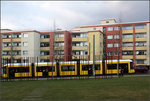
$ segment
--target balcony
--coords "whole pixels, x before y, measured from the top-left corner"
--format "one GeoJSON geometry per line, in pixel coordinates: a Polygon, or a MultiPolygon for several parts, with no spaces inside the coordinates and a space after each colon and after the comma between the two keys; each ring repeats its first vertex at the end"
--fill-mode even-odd
{"type": "Polygon", "coordinates": [[[141,46],[143,47],[135,47],[135,50],[147,50],[147,47],[145,46],[141,46]]]}
{"type": "Polygon", "coordinates": [[[133,51],[133,47],[122,47],[122,50],[129,50],[133,51]]]}
{"type": "Polygon", "coordinates": [[[10,59],[12,57],[9,55],[2,55],[3,60],[4,59],[8,59],[6,58],[10,59]]]}
{"type": "Polygon", "coordinates": [[[2,42],[11,42],[11,39],[2,39],[2,42]]]}
{"type": "Polygon", "coordinates": [[[50,56],[48,55],[43,55],[45,56],[40,56],[40,59],[49,59],[50,56]]]}
{"type": "Polygon", "coordinates": [[[13,37],[12,42],[21,42],[21,38],[14,38],[13,37]]]}
{"type": "Polygon", "coordinates": [[[40,50],[43,51],[49,51],[50,49],[50,47],[40,47],[40,50]]]}
{"type": "Polygon", "coordinates": [[[40,42],[49,42],[50,39],[48,38],[44,38],[46,39],[40,39],[40,42]]]}
{"type": "Polygon", "coordinates": [[[11,49],[11,47],[2,47],[2,50],[5,51],[10,51],[11,49]]]}
{"type": "Polygon", "coordinates": [[[21,47],[13,47],[12,50],[21,50],[21,47]]]}
{"type": "Polygon", "coordinates": [[[77,42],[88,41],[88,38],[84,38],[78,37],[76,38],[72,38],[72,42],[77,42]]]}
{"type": "Polygon", "coordinates": [[[138,59],[147,59],[147,55],[135,55],[135,58],[138,59]]]}
{"type": "Polygon", "coordinates": [[[54,59],[64,59],[64,55],[56,55],[55,54],[54,59]]]}
{"type": "Polygon", "coordinates": [[[135,40],[136,42],[141,41],[147,41],[147,38],[135,38],[135,40]]]}
{"type": "Polygon", "coordinates": [[[73,45],[72,50],[88,50],[88,47],[86,46],[74,46],[73,45]]]}
{"type": "Polygon", "coordinates": [[[133,33],[133,30],[122,30],[122,34],[133,33]]]}
{"type": "Polygon", "coordinates": [[[13,58],[16,59],[21,59],[21,55],[13,55],[13,58]]]}
{"type": "Polygon", "coordinates": [[[87,55],[74,55],[73,54],[72,59],[88,59],[89,56],[87,55]]]}
{"type": "Polygon", "coordinates": [[[125,38],[121,40],[123,41],[121,42],[133,42],[133,38],[125,38]]]}
{"type": "Polygon", "coordinates": [[[64,38],[55,38],[54,41],[57,42],[64,42],[64,38]]]}
{"type": "Polygon", "coordinates": [[[133,59],[133,55],[122,55],[122,59],[133,59]]]}
{"type": "Polygon", "coordinates": [[[142,32],[147,32],[146,28],[144,29],[137,29],[136,28],[135,33],[142,33],[140,32],[144,33],[142,32]]]}
{"type": "Polygon", "coordinates": [[[54,47],[54,50],[64,50],[64,49],[63,45],[62,47],[54,47]]]}

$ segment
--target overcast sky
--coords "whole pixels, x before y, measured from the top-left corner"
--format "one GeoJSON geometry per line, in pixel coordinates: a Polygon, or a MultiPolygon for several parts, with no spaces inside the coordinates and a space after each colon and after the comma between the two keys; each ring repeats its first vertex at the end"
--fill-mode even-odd
{"type": "Polygon", "coordinates": [[[123,23],[124,22],[128,22],[145,21],[149,21],[149,1],[69,1],[71,2],[65,1],[36,1],[2,1],[1,4],[1,28],[6,28],[14,30],[53,30],[54,22],[54,18],[55,20],[56,28],[60,28],[64,30],[70,30],[77,26],[89,25],[93,25],[100,24],[100,20],[107,19],[115,18],[118,21],[119,18],[121,18],[123,23]]]}

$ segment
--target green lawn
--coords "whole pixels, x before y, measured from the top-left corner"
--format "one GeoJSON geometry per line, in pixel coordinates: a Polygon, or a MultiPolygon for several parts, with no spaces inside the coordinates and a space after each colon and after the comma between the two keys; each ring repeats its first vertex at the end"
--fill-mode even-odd
{"type": "Polygon", "coordinates": [[[123,78],[118,78],[98,79],[70,80],[52,80],[32,81],[21,81],[5,82],[1,82],[1,87],[0,92],[1,96],[0,101],[3,100],[18,101],[22,100],[27,101],[27,99],[31,99],[37,101],[38,98],[42,101],[47,101],[52,100],[50,101],[59,100],[65,100],[63,101],[70,100],[76,100],[74,101],[81,100],[85,100],[83,101],[91,100],[89,101],[98,100],[96,101],[102,100],[102,101],[106,100],[113,101],[111,100],[118,101],[129,101],[138,100],[136,101],[150,100],[150,86],[149,77],[121,77],[123,78]]]}

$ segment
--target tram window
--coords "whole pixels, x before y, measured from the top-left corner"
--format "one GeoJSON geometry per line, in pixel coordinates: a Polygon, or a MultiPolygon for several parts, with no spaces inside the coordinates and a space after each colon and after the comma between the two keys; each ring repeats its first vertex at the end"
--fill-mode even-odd
{"type": "Polygon", "coordinates": [[[73,65],[71,66],[67,66],[69,67],[69,71],[75,71],[75,66],[73,65]]]}
{"type": "Polygon", "coordinates": [[[55,67],[53,66],[49,66],[48,69],[49,73],[50,72],[54,71],[53,72],[55,71],[55,67]]]}
{"type": "Polygon", "coordinates": [[[61,70],[64,71],[75,71],[75,66],[74,65],[70,65],[68,66],[61,66],[61,70]]]}
{"type": "Polygon", "coordinates": [[[29,72],[29,67],[18,67],[20,68],[15,68],[15,72],[17,73],[28,72],[29,72]]]}
{"type": "Polygon", "coordinates": [[[36,71],[38,72],[42,72],[43,71],[42,67],[37,67],[36,71]]]}
{"type": "Polygon", "coordinates": [[[55,71],[55,67],[53,66],[38,66],[36,71],[39,72],[43,72],[43,71],[48,69],[48,72],[52,72],[52,67],[53,69],[53,73],[55,71]]]}
{"type": "Polygon", "coordinates": [[[110,69],[117,69],[117,64],[107,64],[107,68],[110,69]]]}
{"type": "Polygon", "coordinates": [[[128,63],[123,63],[119,64],[119,68],[120,67],[125,69],[126,68],[128,68],[128,63]]]}
{"type": "Polygon", "coordinates": [[[100,64],[96,64],[98,65],[95,65],[95,70],[100,70],[100,64]]]}
{"type": "Polygon", "coordinates": [[[82,65],[82,70],[84,71],[88,70],[89,67],[92,67],[92,65],[82,65]]]}
{"type": "Polygon", "coordinates": [[[130,69],[134,69],[133,64],[133,62],[130,62],[130,69]]]}
{"type": "Polygon", "coordinates": [[[68,67],[66,66],[61,66],[61,70],[64,71],[68,71],[68,67]]]}

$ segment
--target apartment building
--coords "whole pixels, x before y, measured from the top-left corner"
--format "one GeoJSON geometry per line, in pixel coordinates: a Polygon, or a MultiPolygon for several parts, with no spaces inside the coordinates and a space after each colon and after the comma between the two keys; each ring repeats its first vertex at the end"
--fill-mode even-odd
{"type": "MultiPolygon", "coordinates": [[[[40,42],[36,40],[40,40],[40,36],[39,32],[33,30],[29,31],[12,31],[8,30],[10,31],[3,31],[0,35],[1,40],[0,42],[1,43],[0,46],[1,51],[0,49],[1,56],[0,58],[3,58],[3,61],[1,60],[3,63],[9,62],[10,63],[16,63],[25,62],[27,61],[29,57],[38,57],[40,56],[39,52],[40,48],[39,43],[40,45],[40,42]]],[[[31,61],[33,61],[32,59],[31,61]]]]}
{"type": "Polygon", "coordinates": [[[72,31],[71,33],[72,37],[72,60],[80,59],[80,60],[84,61],[88,61],[88,60],[92,61],[93,59],[93,54],[95,59],[96,60],[100,60],[102,59],[103,51],[103,35],[101,31],[81,31],[83,32],[79,31],[81,32],[76,31],[72,31]]]}
{"type": "Polygon", "coordinates": [[[60,61],[67,61],[71,60],[71,35],[69,31],[58,31],[52,32],[53,31],[49,32],[39,32],[41,33],[40,36],[40,62],[46,62],[59,60],[60,61]]]}
{"type": "Polygon", "coordinates": [[[0,39],[0,62],[0,67],[2,62],[5,62],[7,61],[11,63],[23,62],[27,61],[28,57],[39,57],[35,60],[37,60],[41,62],[56,61],[56,60],[63,61],[67,61],[79,59],[84,61],[85,60],[90,60],[92,61],[94,57],[96,61],[97,60],[101,60],[104,53],[103,52],[103,48],[105,51],[104,50],[105,54],[107,60],[120,59],[132,59],[135,66],[138,65],[150,65],[150,35],[149,26],[150,22],[144,22],[122,23],[117,23],[115,19],[108,19],[104,20],[101,20],[101,24],[97,25],[84,26],[76,27],[70,31],[43,31],[41,32],[33,30],[31,31],[14,31],[7,29],[1,30],[0,39]],[[3,57],[3,61],[2,60],[3,57]]]}
{"type": "Polygon", "coordinates": [[[105,40],[106,44],[106,48],[105,50],[106,56],[108,60],[115,59],[129,59],[133,60],[134,66],[141,65],[150,65],[150,38],[149,40],[150,34],[149,27],[150,22],[142,22],[124,23],[116,23],[116,20],[114,19],[107,19],[105,20],[101,20],[101,24],[97,25],[75,27],[72,31],[76,32],[89,31],[99,31],[99,30],[103,32],[105,37],[107,38],[105,40]]]}
{"type": "Polygon", "coordinates": [[[5,62],[12,63],[17,63],[24,62],[28,62],[28,60],[31,62],[37,62],[35,61],[46,62],[59,60],[62,61],[67,61],[71,60],[71,35],[69,31],[58,31],[54,32],[50,31],[48,32],[30,31],[16,31],[6,30],[1,32],[0,37],[1,38],[0,43],[1,43],[0,46],[1,57],[0,58],[2,62],[7,63],[5,62]],[[2,60],[3,57],[3,62],[2,60]]]}

